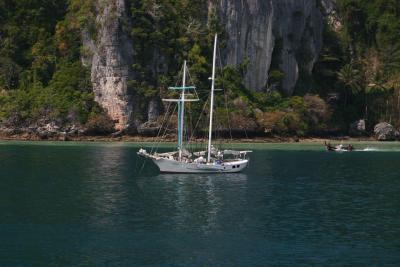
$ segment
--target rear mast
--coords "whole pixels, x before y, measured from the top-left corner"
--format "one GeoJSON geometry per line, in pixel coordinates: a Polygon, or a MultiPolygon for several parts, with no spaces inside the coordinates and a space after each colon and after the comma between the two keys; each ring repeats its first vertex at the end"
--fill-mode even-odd
{"type": "Polygon", "coordinates": [[[184,116],[185,100],[185,96],[186,76],[186,59],[184,62],[183,73],[182,86],[181,97],[180,102],[178,102],[179,107],[178,108],[178,121],[179,125],[178,130],[178,137],[179,157],[179,161],[182,161],[183,141],[184,121],[184,116]]]}
{"type": "Polygon", "coordinates": [[[217,39],[218,35],[217,34],[215,35],[214,46],[213,61],[213,65],[211,81],[212,81],[211,87],[211,91],[210,110],[210,114],[209,131],[208,150],[207,162],[210,163],[211,161],[211,148],[212,136],[213,116],[214,97],[215,77],[216,54],[217,46],[217,39]]]}

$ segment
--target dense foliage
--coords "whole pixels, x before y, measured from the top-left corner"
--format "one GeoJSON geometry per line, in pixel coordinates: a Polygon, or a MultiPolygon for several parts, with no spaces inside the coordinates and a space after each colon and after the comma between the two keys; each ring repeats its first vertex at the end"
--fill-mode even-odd
{"type": "MultiPolygon", "coordinates": [[[[210,85],[209,79],[212,59],[212,45],[215,32],[219,34],[219,47],[223,48],[227,35],[215,17],[214,10],[207,10],[207,2],[203,0],[188,1],[150,0],[129,0],[133,26],[131,33],[134,40],[135,61],[134,68],[137,75],[130,83],[132,88],[149,99],[155,97],[161,91],[161,95],[165,96],[168,86],[179,83],[181,79],[181,68],[183,60],[187,58],[190,72],[190,78],[189,82],[196,85],[202,102],[193,109],[194,122],[202,115],[201,108],[208,98],[210,85]]],[[[322,133],[327,127],[330,111],[322,99],[316,96],[327,108],[322,111],[326,114],[317,118],[308,113],[307,99],[311,96],[287,98],[282,97],[279,91],[271,92],[257,92],[245,86],[243,80],[249,61],[245,60],[239,67],[229,66],[222,67],[218,61],[217,88],[223,88],[225,93],[217,95],[217,125],[217,129],[225,130],[229,127],[251,131],[264,131],[264,126],[259,117],[266,112],[264,118],[272,111],[283,115],[279,118],[281,127],[273,127],[271,132],[280,134],[303,135],[313,133],[322,133]]],[[[281,79],[283,74],[280,70],[274,70],[271,76],[277,80],[281,79]]],[[[220,58],[222,51],[217,51],[220,58]]]]}
{"type": "MultiPolygon", "coordinates": [[[[279,82],[284,74],[279,68],[278,59],[274,59],[269,81],[273,89],[266,92],[256,92],[242,84],[248,61],[237,67],[225,66],[218,74],[217,87],[225,89],[225,95],[218,95],[217,100],[222,108],[216,110],[219,128],[226,129],[228,120],[235,128],[287,135],[323,134],[334,131],[346,134],[350,123],[359,119],[366,119],[369,130],[375,123],[385,120],[400,127],[400,6],[397,0],[338,0],[338,10],[333,23],[331,18],[327,20],[324,29],[324,46],[312,77],[302,78],[293,97],[284,97],[280,94],[279,82]]],[[[93,133],[111,131],[110,122],[94,101],[90,80],[90,72],[80,63],[83,51],[80,36],[81,27],[86,27],[92,35],[96,35],[95,12],[92,1],[84,0],[55,1],[51,0],[23,1],[0,0],[0,120],[5,124],[17,126],[56,121],[60,124],[84,124],[93,133]]],[[[181,78],[178,74],[183,60],[187,58],[190,68],[190,82],[198,87],[202,105],[206,102],[208,95],[210,67],[214,32],[219,32],[222,47],[227,36],[204,0],[179,1],[161,0],[127,0],[132,21],[125,25],[134,40],[134,78],[129,81],[129,89],[147,100],[167,95],[167,86],[178,83],[181,78]]],[[[193,110],[194,117],[202,115],[200,105],[193,110]]],[[[144,107],[148,101],[141,101],[144,107]]]]}
{"type": "Polygon", "coordinates": [[[337,25],[327,25],[325,32],[325,47],[317,66],[315,76],[318,86],[318,94],[323,95],[336,92],[341,98],[334,106],[334,124],[341,125],[343,130],[352,122],[359,119],[365,119],[369,130],[378,122],[386,121],[400,127],[400,44],[400,3],[395,0],[386,1],[378,0],[367,1],[349,0],[339,0],[338,4],[337,25]]]}
{"type": "Polygon", "coordinates": [[[36,1],[24,0],[18,1],[0,0],[0,118],[4,124],[14,126],[25,126],[43,124],[55,121],[62,125],[67,123],[78,124],[85,124],[89,118],[101,113],[100,109],[93,99],[92,90],[89,71],[82,66],[80,58],[81,52],[81,45],[79,23],[74,8],[78,1],[60,1],[40,0],[36,1]]]}

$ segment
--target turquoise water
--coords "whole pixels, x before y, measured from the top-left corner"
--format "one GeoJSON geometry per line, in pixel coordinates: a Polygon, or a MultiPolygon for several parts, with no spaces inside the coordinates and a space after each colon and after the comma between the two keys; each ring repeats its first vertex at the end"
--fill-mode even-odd
{"type": "Polygon", "coordinates": [[[242,144],[237,147],[253,150],[250,167],[242,174],[194,175],[160,175],[152,164],[146,164],[135,155],[139,145],[119,143],[44,143],[2,142],[0,146],[0,266],[275,266],[400,266],[400,145],[395,143],[381,143],[355,144],[360,151],[348,153],[326,153],[320,145],[310,144],[242,144]]]}

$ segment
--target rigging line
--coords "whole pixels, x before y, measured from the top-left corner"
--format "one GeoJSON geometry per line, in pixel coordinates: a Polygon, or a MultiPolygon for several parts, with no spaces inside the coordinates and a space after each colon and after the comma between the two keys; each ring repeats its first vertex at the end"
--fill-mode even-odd
{"type": "MultiPolygon", "coordinates": [[[[189,77],[189,83],[191,83],[195,85],[192,77],[190,74],[190,72],[189,68],[187,68],[187,72],[189,77]]],[[[196,89],[194,89],[195,97],[198,99],[200,99],[199,95],[196,89]]]]}
{"type": "Polygon", "coordinates": [[[179,82],[181,82],[182,78],[181,80],[180,77],[181,73],[183,77],[183,71],[184,65],[182,65],[182,66],[177,77],[177,79],[175,85],[176,86],[178,86],[179,82]]]}
{"type": "Polygon", "coordinates": [[[208,104],[208,99],[207,100],[204,104],[198,120],[197,119],[196,125],[189,140],[189,141],[193,139],[194,135],[195,132],[198,127],[201,120],[207,104],[208,104]]]}
{"type": "MultiPolygon", "coordinates": [[[[169,103],[167,107],[167,110],[164,116],[163,120],[156,137],[155,136],[155,141],[152,146],[150,150],[150,154],[151,154],[155,151],[157,151],[159,143],[157,143],[157,139],[159,136],[163,127],[165,121],[166,121],[170,107],[172,103],[169,103]]],[[[145,166],[147,162],[148,161],[144,160],[142,165],[138,173],[141,173],[145,166]]],[[[135,168],[136,170],[136,167],[135,168]]]]}
{"type": "MultiPolygon", "coordinates": [[[[166,129],[161,137],[159,141],[157,141],[158,136],[159,137],[165,123],[170,122],[166,120],[168,115],[168,112],[170,108],[172,103],[169,103],[168,106],[167,110],[164,117],[160,128],[157,134],[155,142],[157,146],[160,142],[161,144],[161,140],[165,135],[166,131],[168,128],[167,126],[166,129]]],[[[180,81],[179,76],[183,71],[184,66],[182,64],[182,66],[179,72],[177,79],[175,83],[175,86],[179,86],[178,85],[180,81]]],[[[171,115],[175,112],[176,108],[176,105],[171,115]]],[[[151,150],[151,154],[153,152],[154,146],[153,146],[151,150]]],[[[158,146],[156,149],[157,150],[158,146]]]]}
{"type": "MultiPolygon", "coordinates": [[[[147,161],[144,161],[142,166],[140,170],[139,171],[140,174],[144,168],[147,161]]],[[[168,129],[168,126],[164,127],[166,128],[163,135],[164,136],[168,129]]],[[[162,138],[160,138],[160,140],[157,144],[157,149],[158,147],[158,146],[161,142],[162,138]]],[[[173,112],[174,113],[176,109],[176,105],[173,112]]]]}
{"type": "MultiPolygon", "coordinates": [[[[164,126],[165,121],[167,121],[167,118],[172,102],[169,102],[167,107],[167,111],[165,113],[160,127],[154,141],[155,141],[155,142],[152,147],[150,153],[153,153],[153,148],[154,150],[156,143],[157,145],[157,138],[159,138],[161,132],[164,126]]],[[[157,148],[156,149],[157,151],[157,148]]]]}
{"type": "MultiPolygon", "coordinates": [[[[162,140],[166,135],[166,134],[169,129],[168,125],[167,123],[164,131],[164,132],[162,136],[162,138],[160,138],[160,140],[158,144],[160,144],[162,140]]],[[[176,104],[172,113],[175,113],[175,111],[177,107],[177,106],[176,104]]],[[[172,116],[171,116],[168,122],[170,121],[172,116]]]]}
{"type": "MultiPolygon", "coordinates": [[[[177,87],[178,87],[179,84],[181,80],[180,77],[182,73],[183,76],[183,69],[184,67],[183,64],[179,72],[177,78],[176,76],[176,81],[174,86],[177,87]]],[[[168,96],[168,93],[167,94],[168,96]]]]}
{"type": "MultiPolygon", "coordinates": [[[[158,147],[165,135],[168,129],[168,123],[170,120],[171,119],[167,120],[166,119],[165,126],[164,124],[165,128],[164,132],[157,142],[155,146],[156,146],[158,150],[158,147]]],[[[173,114],[174,113],[176,109],[176,105],[175,104],[174,109],[171,114],[173,114]]],[[[164,128],[162,127],[159,129],[161,130],[164,128]]],[[[168,113],[165,114],[168,115],[168,113]]]]}
{"type": "MultiPolygon", "coordinates": [[[[189,129],[188,131],[186,128],[186,137],[188,141],[188,145],[187,143],[188,146],[190,142],[191,141],[195,131],[195,128],[193,128],[193,112],[191,107],[191,103],[189,103],[189,124],[191,128],[191,130],[189,129]]],[[[195,84],[194,83],[193,78],[191,75],[190,69],[188,67],[187,72],[189,79],[189,83],[195,84]]],[[[193,89],[195,98],[200,99],[199,94],[198,94],[196,89],[193,89]]]]}
{"type": "Polygon", "coordinates": [[[189,123],[186,124],[188,125],[187,128],[186,137],[188,141],[187,145],[191,145],[189,144],[190,142],[190,136],[192,135],[193,127],[193,114],[190,102],[189,103],[188,107],[189,113],[189,123]],[[188,127],[189,126],[191,127],[188,127]]]}

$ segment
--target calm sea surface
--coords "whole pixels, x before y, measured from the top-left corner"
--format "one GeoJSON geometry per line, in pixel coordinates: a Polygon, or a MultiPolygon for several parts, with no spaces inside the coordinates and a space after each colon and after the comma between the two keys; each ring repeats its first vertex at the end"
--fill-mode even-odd
{"type": "Polygon", "coordinates": [[[192,175],[161,175],[151,163],[145,164],[136,155],[139,146],[134,144],[44,143],[2,142],[0,146],[0,266],[261,266],[400,266],[400,145],[392,143],[384,144],[355,144],[361,151],[349,153],[328,153],[317,145],[239,145],[244,149],[253,149],[250,167],[242,174],[192,175]]]}

